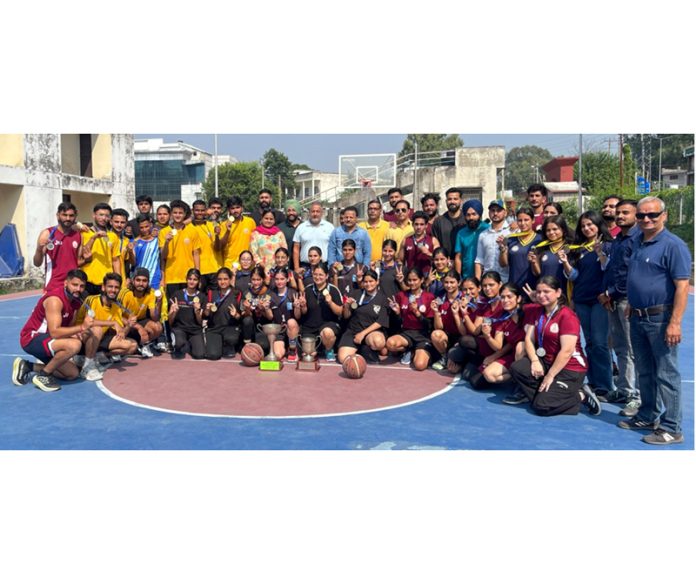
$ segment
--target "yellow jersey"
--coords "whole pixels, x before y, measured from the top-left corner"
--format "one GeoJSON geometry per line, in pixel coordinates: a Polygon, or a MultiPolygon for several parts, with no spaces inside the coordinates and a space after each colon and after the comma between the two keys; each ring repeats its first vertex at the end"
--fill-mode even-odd
{"type": "MultiPolygon", "coordinates": [[[[240,253],[248,249],[249,251],[251,235],[256,227],[255,221],[250,217],[242,216],[242,218],[233,222],[229,229],[230,235],[224,250],[224,266],[231,268],[233,262],[238,262],[240,253]]],[[[221,226],[222,227],[220,237],[222,239],[228,231],[228,222],[224,222],[221,226]]]]}
{"type": "Polygon", "coordinates": [[[397,253],[400,248],[404,239],[409,236],[414,234],[414,229],[413,229],[411,221],[409,220],[406,226],[402,228],[397,226],[389,228],[386,238],[394,240],[397,244],[397,253]]]}
{"type": "MultiPolygon", "coordinates": [[[[92,248],[92,258],[90,262],[85,263],[82,267],[87,276],[90,283],[100,286],[102,285],[104,276],[108,273],[113,272],[113,261],[114,257],[119,257],[119,237],[111,231],[106,231],[107,238],[98,237],[94,242],[92,248]]],[[[87,245],[88,241],[94,236],[94,231],[82,232],[82,243],[83,247],[87,245]]]]}
{"type": "Polygon", "coordinates": [[[366,221],[362,221],[357,225],[367,231],[371,242],[371,261],[377,261],[381,260],[382,254],[382,245],[384,240],[388,239],[388,233],[390,229],[389,223],[381,218],[377,225],[371,225],[366,221]]]}
{"type": "Polygon", "coordinates": [[[192,223],[193,228],[198,232],[200,243],[200,270],[202,274],[209,274],[216,273],[221,266],[219,259],[219,254],[214,250],[215,238],[214,224],[210,221],[206,221],[198,225],[192,223]]]}
{"type": "MultiPolygon", "coordinates": [[[[110,307],[105,306],[102,302],[102,295],[93,295],[87,297],[77,314],[75,324],[81,324],[84,320],[87,310],[86,306],[88,306],[95,312],[94,320],[113,321],[124,327],[123,313],[121,309],[116,303],[112,303],[110,307]]],[[[112,327],[102,327],[105,332],[112,327]]]]}
{"type": "MultiPolygon", "coordinates": [[[[197,229],[188,223],[183,229],[177,229],[172,241],[168,243],[169,249],[164,268],[163,273],[166,284],[171,284],[186,283],[186,272],[195,266],[193,260],[193,253],[196,249],[201,250],[201,244],[197,229]]],[[[161,229],[158,235],[158,242],[162,251],[166,243],[165,239],[168,233],[174,229],[170,226],[161,229]]]]}
{"type": "Polygon", "coordinates": [[[153,314],[154,316],[156,301],[154,290],[150,288],[148,292],[141,298],[137,298],[131,290],[123,288],[119,294],[118,300],[126,310],[125,315],[127,319],[132,314],[139,320],[147,319],[149,309],[151,318],[153,314]]]}

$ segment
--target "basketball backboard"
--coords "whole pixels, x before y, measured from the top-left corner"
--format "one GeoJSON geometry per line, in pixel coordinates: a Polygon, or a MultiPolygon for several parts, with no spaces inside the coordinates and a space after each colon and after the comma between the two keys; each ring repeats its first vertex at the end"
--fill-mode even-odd
{"type": "Polygon", "coordinates": [[[362,188],[368,185],[373,188],[389,188],[395,186],[396,172],[396,154],[366,154],[344,155],[339,156],[339,170],[340,186],[344,188],[362,188]]]}

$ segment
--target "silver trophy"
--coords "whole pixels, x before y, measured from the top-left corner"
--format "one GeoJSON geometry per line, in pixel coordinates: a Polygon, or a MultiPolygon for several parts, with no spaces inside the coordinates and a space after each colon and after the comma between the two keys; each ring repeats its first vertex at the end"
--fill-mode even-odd
{"type": "Polygon", "coordinates": [[[302,358],[297,361],[297,370],[312,371],[318,371],[320,367],[317,358],[316,358],[317,344],[320,340],[320,336],[303,336],[300,340],[302,352],[302,358]]]}
{"type": "Polygon", "coordinates": [[[257,329],[265,334],[269,342],[269,352],[260,363],[260,370],[278,371],[282,368],[282,364],[274,352],[274,345],[277,336],[285,331],[287,325],[271,323],[272,324],[257,325],[257,329]]]}

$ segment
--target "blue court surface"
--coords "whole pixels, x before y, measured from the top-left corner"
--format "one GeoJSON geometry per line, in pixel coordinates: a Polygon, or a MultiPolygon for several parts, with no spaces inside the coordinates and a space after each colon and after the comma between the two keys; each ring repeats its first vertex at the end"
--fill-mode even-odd
{"type": "MultiPolygon", "coordinates": [[[[24,355],[19,345],[19,332],[39,296],[0,299],[0,323],[3,333],[0,343],[0,449],[11,450],[200,450],[622,450],[660,450],[640,442],[642,434],[618,428],[620,405],[603,404],[603,411],[599,417],[589,416],[584,409],[578,416],[537,417],[525,406],[507,406],[501,403],[506,391],[472,391],[465,382],[455,383],[451,389],[425,401],[377,412],[312,418],[283,419],[207,417],[156,411],[135,406],[113,399],[92,382],[82,381],[64,384],[62,390],[51,394],[43,393],[30,384],[19,388],[11,383],[11,366],[15,356],[24,355]]],[[[684,339],[680,347],[679,359],[683,384],[683,422],[685,443],[667,448],[671,450],[694,450],[694,296],[690,294],[688,308],[683,323],[684,339]]],[[[201,383],[217,383],[215,378],[207,379],[201,366],[201,383]]],[[[452,380],[443,375],[443,388],[452,380]]]]}

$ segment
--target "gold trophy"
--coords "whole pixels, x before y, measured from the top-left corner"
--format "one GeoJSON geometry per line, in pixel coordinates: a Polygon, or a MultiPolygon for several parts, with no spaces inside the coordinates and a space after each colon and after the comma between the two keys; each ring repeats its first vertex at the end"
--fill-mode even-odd
{"type": "Polygon", "coordinates": [[[259,369],[263,371],[280,371],[283,367],[282,363],[275,354],[273,346],[277,336],[283,332],[287,325],[271,323],[272,324],[257,325],[257,329],[265,334],[268,339],[270,348],[268,354],[259,362],[259,369]]]}

